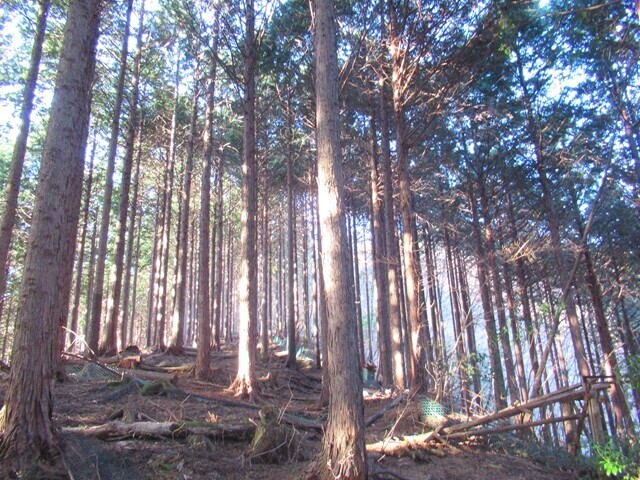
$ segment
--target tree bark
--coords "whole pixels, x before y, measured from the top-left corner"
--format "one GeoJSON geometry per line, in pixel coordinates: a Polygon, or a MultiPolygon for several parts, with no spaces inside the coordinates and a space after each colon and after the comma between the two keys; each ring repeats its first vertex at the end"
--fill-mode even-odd
{"type": "Polygon", "coordinates": [[[2,437],[0,452],[5,473],[38,474],[31,468],[36,464],[52,464],[60,452],[59,439],[52,425],[53,398],[51,388],[59,353],[57,349],[62,324],[67,318],[72,277],[73,261],[82,192],[83,169],[87,139],[92,84],[95,66],[96,45],[99,32],[100,1],[85,0],[70,2],[43,154],[24,269],[20,305],[20,313],[16,326],[9,386],[0,418],[0,430],[2,437]]]}
{"type": "Polygon", "coordinates": [[[183,350],[186,318],[186,299],[187,267],[189,250],[188,245],[188,237],[190,226],[190,207],[193,166],[194,146],[197,134],[198,100],[200,87],[199,82],[199,60],[196,60],[196,69],[194,75],[193,95],[191,109],[189,135],[183,175],[183,182],[180,205],[180,222],[178,232],[177,259],[177,267],[175,291],[175,299],[172,315],[172,333],[169,349],[177,354],[181,354],[183,350]]]}
{"type": "Polygon", "coordinates": [[[107,158],[107,168],[105,176],[104,194],[98,248],[98,255],[94,280],[90,323],[88,327],[87,343],[92,352],[98,353],[101,328],[106,261],[109,237],[108,237],[112,203],[113,187],[113,179],[115,168],[115,162],[120,132],[120,120],[124,91],[124,85],[127,67],[128,48],[132,2],[128,0],[126,18],[120,57],[119,62],[119,72],[116,87],[116,91],[107,158]]]}
{"type": "Polygon", "coordinates": [[[133,287],[131,284],[131,274],[126,274],[124,280],[123,291],[121,334],[122,344],[124,348],[133,340],[133,327],[135,322],[136,304],[136,293],[138,269],[138,263],[140,248],[140,225],[142,218],[142,212],[139,213],[138,204],[138,198],[140,182],[140,168],[142,153],[142,129],[140,126],[138,137],[138,145],[136,157],[136,168],[133,181],[133,191],[128,223],[129,223],[129,231],[127,239],[126,255],[125,260],[125,272],[131,272],[133,267],[134,274],[133,287]],[[129,310],[131,310],[131,319],[129,319],[129,310]],[[135,241],[135,253],[134,250],[134,239],[135,241]],[[135,255],[135,265],[133,259],[135,255]],[[131,308],[128,306],[132,303],[131,308]],[[133,298],[132,302],[129,301],[133,298]]]}
{"type": "Polygon", "coordinates": [[[287,92],[285,111],[286,118],[285,123],[286,176],[287,194],[287,288],[286,292],[287,304],[287,357],[286,364],[287,368],[296,368],[296,332],[295,297],[296,285],[294,272],[296,243],[294,238],[295,222],[295,204],[293,182],[293,174],[294,164],[292,148],[292,134],[290,97],[290,93],[287,92]]]}
{"type": "Polygon", "coordinates": [[[223,192],[224,155],[221,151],[218,159],[216,179],[217,184],[216,207],[216,236],[218,240],[216,253],[214,287],[215,306],[214,310],[213,347],[215,350],[219,350],[221,345],[221,332],[222,327],[221,323],[222,313],[223,272],[223,207],[224,203],[223,192]]]}
{"type": "Polygon", "coordinates": [[[490,288],[485,265],[486,254],[484,248],[484,243],[480,229],[478,210],[477,202],[475,198],[475,192],[473,187],[470,183],[469,199],[473,216],[473,235],[476,246],[476,250],[478,277],[486,329],[490,363],[495,406],[496,410],[504,408],[507,404],[507,397],[502,366],[497,332],[491,299],[490,288]]]}
{"type": "MultiPolygon", "coordinates": [[[[127,219],[129,207],[129,198],[133,165],[135,137],[138,130],[138,111],[140,68],[142,53],[142,34],[144,18],[143,13],[140,17],[137,37],[138,43],[134,67],[130,105],[130,112],[126,138],[125,155],[123,160],[121,185],[118,212],[117,232],[113,263],[111,267],[105,326],[106,334],[103,345],[100,349],[103,355],[118,353],[118,331],[120,312],[120,302],[124,265],[125,243],[127,227],[127,219]]],[[[128,0],[127,7],[127,17],[131,16],[133,0],[128,0]]]]}
{"type": "Polygon", "coordinates": [[[372,252],[376,293],[376,318],[378,329],[378,337],[380,378],[384,386],[393,385],[393,374],[389,301],[388,278],[385,269],[386,248],[385,239],[384,207],[380,191],[380,183],[378,169],[378,159],[377,138],[374,117],[370,121],[371,129],[371,161],[370,171],[371,193],[371,210],[372,252]]]}
{"type": "MultiPolygon", "coordinates": [[[[198,347],[195,365],[195,376],[200,379],[207,379],[211,376],[210,361],[211,339],[210,293],[211,289],[209,248],[210,238],[211,178],[213,151],[213,124],[217,63],[217,57],[213,53],[210,60],[210,72],[208,80],[206,117],[204,134],[205,150],[203,157],[203,168],[201,182],[200,205],[199,240],[198,285],[197,303],[198,334],[198,347]]],[[[214,39],[215,51],[217,51],[217,33],[214,39]]],[[[216,12],[216,19],[220,15],[216,12]]]]}
{"type": "Polygon", "coordinates": [[[384,81],[380,79],[380,94],[381,168],[383,184],[384,205],[385,239],[386,267],[389,301],[389,314],[391,334],[391,346],[393,377],[393,382],[398,389],[405,389],[404,356],[402,340],[402,326],[400,308],[399,276],[400,262],[396,226],[396,218],[394,206],[393,180],[392,176],[389,131],[387,108],[387,95],[384,81]]]}
{"type": "Polygon", "coordinates": [[[18,200],[31,120],[31,114],[35,97],[35,93],[39,72],[50,4],[50,0],[39,0],[39,6],[29,67],[23,93],[20,115],[20,126],[14,147],[5,195],[5,204],[0,222],[0,325],[3,316],[4,304],[7,282],[9,252],[18,204],[18,200]]]}
{"type": "Polygon", "coordinates": [[[78,323],[82,290],[82,280],[84,268],[85,254],[87,231],[89,227],[89,218],[91,194],[93,181],[93,168],[97,144],[94,131],[94,140],[89,162],[89,171],[86,182],[85,193],[82,215],[82,233],[80,243],[80,250],[78,254],[76,270],[76,280],[74,290],[74,298],[71,316],[71,320],[69,330],[71,335],[78,335],[78,323]]]}
{"type": "Polygon", "coordinates": [[[362,395],[362,381],[357,351],[353,347],[357,340],[356,322],[353,293],[350,287],[352,274],[347,247],[347,234],[343,199],[344,195],[343,178],[340,150],[337,49],[334,5],[332,0],[315,0],[315,26],[314,37],[315,55],[316,127],[318,174],[318,200],[319,206],[321,247],[326,298],[327,323],[328,329],[326,334],[328,355],[325,367],[331,382],[328,417],[322,450],[316,464],[316,478],[323,480],[339,478],[346,480],[365,479],[367,475],[366,452],[364,438],[364,409],[362,395]]]}
{"type": "Polygon", "coordinates": [[[519,398],[519,392],[516,380],[516,375],[515,368],[509,335],[509,330],[507,322],[498,262],[496,255],[496,249],[492,224],[492,220],[490,216],[488,200],[484,181],[479,181],[480,204],[484,225],[486,248],[486,258],[493,287],[494,304],[498,320],[498,332],[505,369],[508,390],[510,397],[511,403],[525,399],[519,398]]]}
{"type": "Polygon", "coordinates": [[[255,21],[254,0],[246,0],[246,23],[244,53],[245,58],[244,81],[245,92],[244,103],[243,164],[243,209],[241,217],[240,259],[238,287],[238,316],[239,344],[238,373],[230,389],[235,391],[237,395],[254,399],[258,395],[255,371],[257,316],[257,259],[256,236],[257,185],[256,143],[255,128],[255,72],[257,57],[257,47],[255,35],[255,21]]]}

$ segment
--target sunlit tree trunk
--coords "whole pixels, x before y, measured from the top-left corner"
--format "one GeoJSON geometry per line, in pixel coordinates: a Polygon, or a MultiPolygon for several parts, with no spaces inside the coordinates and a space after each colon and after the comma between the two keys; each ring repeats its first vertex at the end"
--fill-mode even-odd
{"type": "Polygon", "coordinates": [[[257,47],[255,35],[255,16],[253,0],[246,0],[246,23],[244,53],[245,60],[244,79],[245,94],[244,101],[243,166],[243,185],[242,189],[243,207],[241,218],[241,228],[238,289],[238,327],[239,331],[238,372],[236,378],[230,388],[240,396],[253,398],[257,397],[257,384],[255,378],[256,339],[257,319],[257,251],[256,242],[257,176],[255,123],[255,72],[257,57],[257,47]]]}
{"type": "Polygon", "coordinates": [[[336,479],[351,480],[367,478],[367,467],[364,437],[364,411],[362,395],[362,381],[356,345],[357,333],[353,293],[350,287],[352,275],[347,246],[347,235],[345,218],[343,176],[340,155],[337,48],[334,6],[332,0],[316,0],[314,41],[315,54],[316,127],[318,174],[318,202],[319,206],[321,247],[328,330],[326,335],[328,356],[325,366],[330,380],[329,409],[322,451],[317,460],[314,477],[323,480],[336,479]]]}
{"type": "Polygon", "coordinates": [[[393,377],[393,382],[398,389],[405,389],[404,362],[404,353],[402,339],[402,329],[399,284],[399,274],[400,264],[396,224],[397,226],[394,204],[393,180],[392,176],[388,116],[387,111],[387,98],[385,82],[381,80],[380,96],[381,168],[384,200],[383,204],[384,212],[387,285],[389,296],[389,313],[391,336],[391,346],[393,377]]]}
{"type": "Polygon", "coordinates": [[[2,471],[9,477],[15,471],[21,477],[51,477],[50,467],[60,455],[60,439],[52,424],[53,401],[51,388],[59,356],[58,345],[62,325],[67,318],[75,247],[82,192],[83,169],[87,139],[92,80],[94,76],[96,45],[99,32],[100,1],[85,0],[70,2],[43,153],[24,268],[19,314],[16,326],[9,384],[0,417],[2,471]],[[39,472],[37,464],[44,468],[39,472]]]}

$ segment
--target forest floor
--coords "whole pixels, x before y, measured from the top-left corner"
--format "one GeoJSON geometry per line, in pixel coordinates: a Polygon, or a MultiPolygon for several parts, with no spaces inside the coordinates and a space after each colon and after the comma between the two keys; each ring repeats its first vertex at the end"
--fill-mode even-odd
{"type": "MultiPolygon", "coordinates": [[[[135,386],[91,374],[86,368],[69,375],[67,380],[55,386],[54,421],[64,432],[69,469],[76,480],[171,479],[189,480],[210,479],[245,479],[284,480],[301,478],[321,446],[321,432],[318,428],[326,417],[326,410],[319,406],[321,372],[300,362],[298,370],[286,369],[283,353],[273,350],[269,359],[258,363],[261,398],[261,405],[249,404],[226,390],[234,378],[237,366],[235,350],[231,349],[212,353],[213,376],[210,382],[197,382],[187,370],[196,358],[192,355],[142,354],[142,364],[172,373],[158,374],[159,379],[170,377],[173,383],[147,393],[135,386]],[[296,436],[294,460],[285,460],[278,464],[262,464],[252,448],[253,427],[260,423],[259,408],[268,404],[275,406],[273,410],[283,422],[294,425],[296,436]],[[226,425],[229,433],[215,439],[208,431],[201,435],[194,425],[226,425]],[[148,430],[126,430],[133,423],[148,430]]],[[[453,442],[431,442],[428,447],[404,452],[404,456],[370,455],[371,478],[385,478],[432,480],[543,480],[580,478],[578,474],[561,454],[537,444],[523,442],[513,435],[453,442]]],[[[366,444],[423,433],[425,429],[411,403],[402,400],[366,429],[366,444]]],[[[393,401],[388,393],[367,389],[365,395],[365,419],[378,413],[393,401]]],[[[0,405],[6,392],[8,375],[0,372],[0,405]]],[[[133,370],[131,374],[152,375],[140,370],[133,370]]]]}

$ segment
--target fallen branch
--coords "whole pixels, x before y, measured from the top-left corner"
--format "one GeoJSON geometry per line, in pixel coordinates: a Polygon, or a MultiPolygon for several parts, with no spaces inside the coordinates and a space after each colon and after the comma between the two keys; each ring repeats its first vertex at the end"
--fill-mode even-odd
{"type": "Polygon", "coordinates": [[[125,438],[145,438],[149,439],[168,438],[182,438],[192,435],[202,435],[214,440],[225,440],[246,441],[252,438],[256,428],[253,423],[231,424],[188,422],[183,423],[171,422],[141,422],[127,423],[120,421],[114,421],[101,425],[86,427],[73,427],[63,428],[63,433],[70,433],[107,440],[119,440],[125,438]]]}
{"type": "MultiPolygon", "coordinates": [[[[540,397],[537,397],[525,403],[509,406],[493,414],[480,417],[469,422],[455,425],[445,428],[443,431],[446,436],[456,432],[467,431],[474,427],[495,421],[505,419],[523,413],[529,413],[532,409],[541,407],[560,402],[567,402],[585,398],[585,389],[581,384],[577,384],[540,397]]],[[[609,388],[609,383],[598,383],[591,386],[591,390],[603,390],[609,388]]]]}
{"type": "Polygon", "coordinates": [[[528,429],[533,427],[572,420],[578,420],[584,418],[584,415],[578,414],[575,415],[556,417],[532,422],[504,425],[498,427],[466,431],[443,435],[444,440],[451,440],[494,434],[507,432],[515,430],[528,429]]]}
{"type": "Polygon", "coordinates": [[[406,399],[406,394],[399,394],[394,400],[389,403],[379,411],[373,414],[365,420],[365,428],[369,427],[375,423],[378,419],[382,417],[387,413],[397,407],[402,401],[406,399]]]}

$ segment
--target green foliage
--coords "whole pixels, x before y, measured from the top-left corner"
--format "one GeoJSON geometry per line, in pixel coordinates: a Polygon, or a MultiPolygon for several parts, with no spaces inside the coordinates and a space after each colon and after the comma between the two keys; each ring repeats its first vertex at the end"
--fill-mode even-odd
{"type": "Polygon", "coordinates": [[[597,467],[598,473],[613,478],[625,480],[640,480],[640,446],[637,442],[633,441],[626,443],[614,443],[611,439],[607,443],[601,444],[593,444],[592,448],[597,467]]]}
{"type": "Polygon", "coordinates": [[[634,355],[629,357],[626,361],[627,365],[626,371],[622,377],[625,383],[629,384],[633,389],[640,389],[640,355],[634,355]]]}

